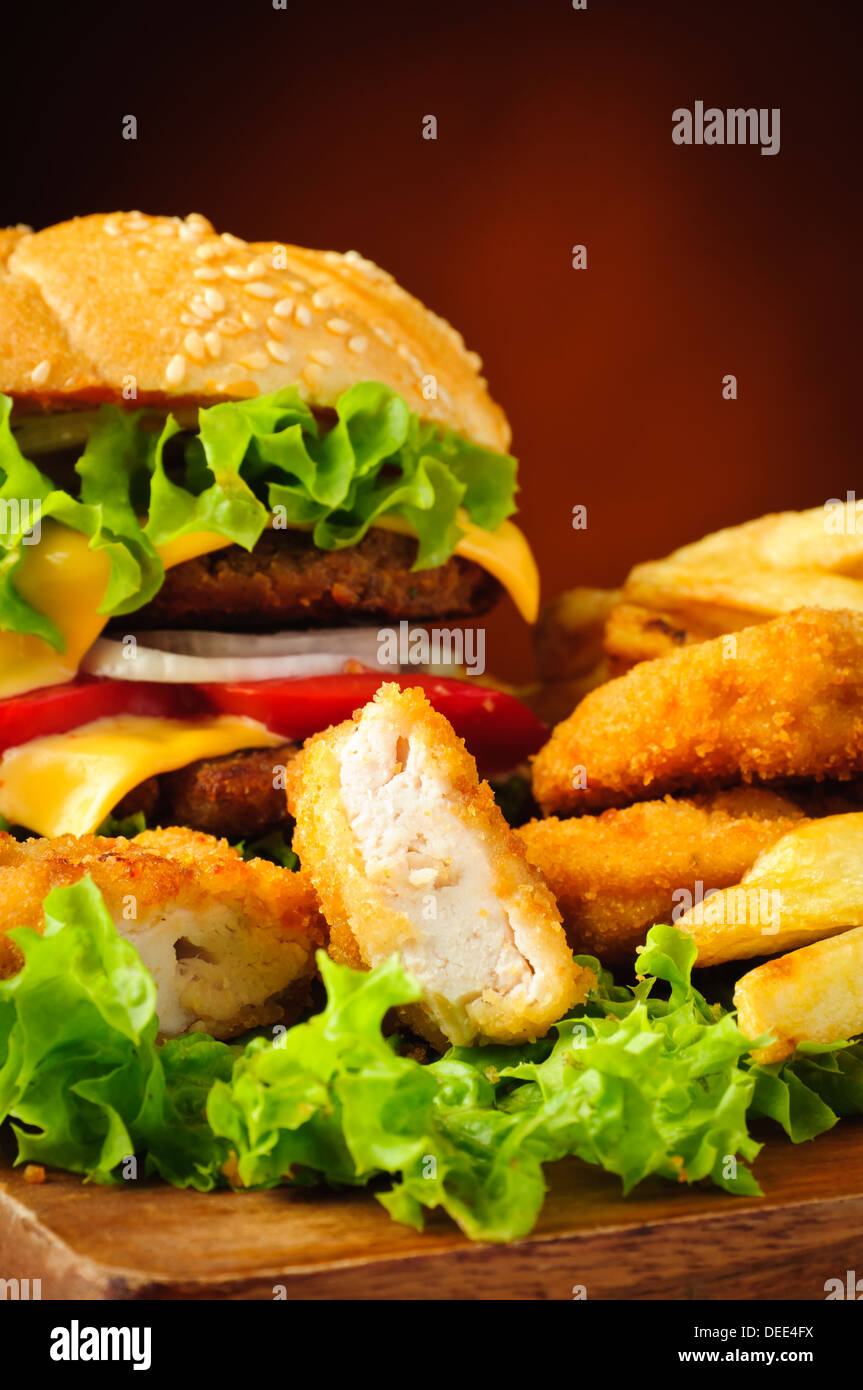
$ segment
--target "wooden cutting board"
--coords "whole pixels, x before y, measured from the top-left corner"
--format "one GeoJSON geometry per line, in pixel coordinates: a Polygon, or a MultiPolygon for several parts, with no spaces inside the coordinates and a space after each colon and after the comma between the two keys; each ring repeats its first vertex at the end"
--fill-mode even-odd
{"type": "Polygon", "coordinates": [[[648,1182],[624,1201],[617,1180],[573,1159],[549,1167],[550,1192],[540,1221],[531,1237],[507,1247],[470,1243],[444,1217],[432,1216],[423,1235],[394,1223],[369,1195],[290,1192],[196,1194],[149,1183],[103,1189],[51,1172],[44,1184],[30,1186],[6,1159],[0,1166],[0,1277],[42,1278],[42,1299],[431,1299],[570,1299],[583,1288],[587,1298],[672,1299],[704,1298],[825,1299],[825,1281],[863,1268],[863,1121],[843,1121],[829,1134],[799,1148],[773,1136],[755,1166],[766,1195],[759,1199],[736,1199],[712,1190],[648,1182]]]}

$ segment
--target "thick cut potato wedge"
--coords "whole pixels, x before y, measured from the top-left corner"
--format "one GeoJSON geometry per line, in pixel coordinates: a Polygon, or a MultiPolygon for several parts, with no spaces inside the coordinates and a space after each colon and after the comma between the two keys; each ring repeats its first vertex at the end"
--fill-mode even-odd
{"type": "Polygon", "coordinates": [[[749,972],[738,981],[734,997],[740,1030],[750,1039],[769,1033],[774,1041],[754,1053],[756,1060],[765,1063],[781,1061],[792,1053],[800,1041],[827,1043],[853,1037],[863,1032],[863,928],[858,927],[768,961],[749,972]]]}
{"type": "Polygon", "coordinates": [[[805,606],[863,611],[863,523],[844,506],[767,515],[737,527],[727,528],[681,548],[664,559],[634,566],[625,583],[620,604],[609,616],[604,643],[615,674],[638,661],[665,655],[679,646],[731,632],[805,606]]]}
{"type": "Polygon", "coordinates": [[[678,929],[691,933],[698,949],[697,966],[708,966],[726,961],[774,954],[843,933],[849,928],[863,927],[863,813],[856,812],[809,821],[785,834],[777,843],[761,854],[737,886],[709,895],[677,920],[678,929]]]}

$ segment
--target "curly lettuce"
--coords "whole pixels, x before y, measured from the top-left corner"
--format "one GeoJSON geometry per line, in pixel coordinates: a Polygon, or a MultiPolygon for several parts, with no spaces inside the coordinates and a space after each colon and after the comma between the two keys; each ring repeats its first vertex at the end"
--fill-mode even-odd
{"type": "Polygon", "coordinates": [[[652,1174],[680,1184],[709,1181],[735,1195],[761,1192],[749,1166],[761,1148],[748,1131],[752,1117],[770,1116],[797,1142],[823,1132],[842,1114],[863,1113],[863,1048],[846,1044],[802,1047],[790,1062],[766,1068],[757,1066],[732,1014],[708,1003],[690,982],[694,944],[672,926],[653,927],[639,962],[642,976],[633,988],[620,986],[589,957],[599,983],[591,995],[543,1040],[520,1047],[453,1048],[438,1060],[422,1064],[383,1028],[389,1010],[419,998],[419,987],[394,957],[366,974],[318,956],[328,1000],[323,1010],[303,1023],[230,1046],[197,1033],[159,1044],[155,986],[133,946],[118,936],[95,885],[87,881],[55,891],[46,899],[44,936],[20,927],[11,933],[26,962],[18,975],[0,982],[0,1118],[13,1121],[19,1159],[63,1167],[102,1183],[128,1178],[129,1157],[171,1183],[204,1191],[229,1183],[239,1189],[297,1186],[368,1187],[394,1218],[421,1229],[427,1210],[442,1209],[470,1238],[506,1242],[531,1231],[546,1196],[545,1165],[571,1155],[618,1175],[625,1193],[652,1174]]]}
{"type": "Polygon", "coordinates": [[[59,489],[21,452],[10,420],[12,401],[0,395],[0,544],[0,629],[36,635],[62,651],[63,639],[56,627],[18,592],[14,577],[26,554],[28,522],[36,508],[41,519],[53,519],[90,537],[90,549],[104,550],[110,563],[108,586],[99,611],[109,617],[133,612],[151,599],[165,579],[159,548],[184,535],[206,530],[251,551],[267,525],[309,528],[319,549],[332,550],[357,545],[371,526],[388,516],[404,522],[419,540],[414,569],[440,567],[452,554],[463,532],[458,523],[459,508],[479,527],[493,532],[515,510],[516,460],[473,444],[449,429],[421,422],[397,393],[379,382],[362,382],[345,391],[335,403],[332,422],[323,425],[293,386],[254,400],[223,403],[198,412],[198,431],[185,430],[171,414],[164,420],[151,411],[127,412],[105,405],[91,418],[85,447],[76,464],[77,495],[59,489]],[[180,452],[180,468],[168,466],[166,454],[180,452]]]}

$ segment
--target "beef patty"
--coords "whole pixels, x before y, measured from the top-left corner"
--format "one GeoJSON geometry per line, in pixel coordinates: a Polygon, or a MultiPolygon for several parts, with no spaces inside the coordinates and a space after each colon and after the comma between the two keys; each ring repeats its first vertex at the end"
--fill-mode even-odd
{"type": "Polygon", "coordinates": [[[475,563],[453,555],[444,565],[428,570],[412,571],[418,547],[415,538],[373,528],[357,545],[334,551],[318,550],[308,533],[292,530],[271,530],[264,533],[251,553],[233,545],[170,568],[157,595],[134,615],[136,627],[188,627],[223,630],[323,624],[337,625],[356,620],[425,620],[473,616],[487,612],[502,592],[498,581],[475,563]]]}
{"type": "Polygon", "coordinates": [[[298,752],[297,745],[290,743],[276,747],[243,751],[216,758],[197,761],[179,770],[151,777],[127,794],[115,809],[115,815],[124,816],[143,811],[148,825],[183,826],[235,841],[239,839],[256,838],[276,828],[288,828],[292,823],[287,813],[284,780],[278,773],[298,752]]]}

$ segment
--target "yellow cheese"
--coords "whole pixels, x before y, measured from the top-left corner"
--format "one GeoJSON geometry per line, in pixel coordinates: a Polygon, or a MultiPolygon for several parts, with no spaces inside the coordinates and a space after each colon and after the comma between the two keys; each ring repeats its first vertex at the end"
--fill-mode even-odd
{"type": "MultiPolygon", "coordinates": [[[[0,631],[0,699],[72,680],[84,654],[100,634],[108,618],[97,612],[108,583],[109,563],[105,552],[89,550],[87,537],[48,519],[43,523],[41,543],[25,550],[23,561],[15,572],[14,583],[21,596],[54,623],[66,642],[62,654],[38,637],[0,631]]],[[[484,531],[460,511],[458,523],[465,533],[456,547],[456,553],[475,562],[500,581],[527,622],[536,622],[539,601],[539,580],[536,564],[524,534],[513,524],[505,521],[495,532],[484,531]]],[[[182,536],[158,549],[165,569],[228,546],[230,542],[218,534],[204,532],[182,536]]],[[[399,518],[384,516],[378,527],[404,534],[413,534],[409,523],[399,518]]]]}
{"type": "MultiPolygon", "coordinates": [[[[60,653],[39,637],[9,632],[0,633],[0,699],[72,680],[85,653],[103,630],[108,618],[98,612],[108,582],[110,563],[104,551],[90,550],[88,537],[48,519],[42,523],[41,543],[31,548],[25,547],[23,560],[12,580],[18,592],[33,608],[49,617],[65,639],[65,650],[60,653]]],[[[179,537],[159,550],[165,569],[230,544],[216,533],[198,533],[179,537]]]]}
{"type": "Polygon", "coordinates": [[[275,746],[285,741],[257,721],[233,716],[216,716],[190,720],[124,715],[97,720],[65,733],[37,738],[6,752],[0,760],[0,813],[10,822],[45,836],[93,832],[124,796],[151,776],[181,768],[201,758],[215,757],[247,748],[275,746]]]}
{"type": "Polygon", "coordinates": [[[65,638],[67,648],[61,654],[39,637],[9,632],[0,633],[0,699],[44,686],[59,684],[73,679],[84,653],[100,633],[107,620],[97,612],[107,585],[110,565],[105,552],[88,550],[89,540],[84,534],[48,520],[42,523],[41,540],[37,546],[25,547],[23,560],[13,576],[13,582],[20,595],[38,611],[48,616],[65,638]]]}

